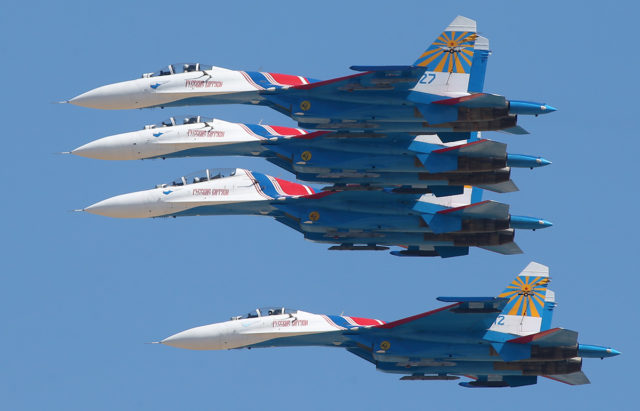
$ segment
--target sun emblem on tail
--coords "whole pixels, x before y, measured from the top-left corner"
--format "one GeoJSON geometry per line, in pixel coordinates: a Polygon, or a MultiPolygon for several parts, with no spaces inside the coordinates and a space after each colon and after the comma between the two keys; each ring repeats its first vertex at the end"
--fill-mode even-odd
{"type": "Polygon", "coordinates": [[[504,311],[509,315],[540,317],[544,304],[547,286],[549,282],[549,277],[530,277],[532,276],[522,277],[519,276],[508,286],[505,291],[498,296],[502,298],[510,298],[506,306],[504,311]]]}
{"type": "Polygon", "coordinates": [[[415,66],[427,66],[432,63],[435,64],[435,68],[431,70],[436,72],[461,73],[469,73],[472,64],[473,50],[477,34],[468,32],[455,32],[443,32],[436,40],[418,59],[415,66]]]}

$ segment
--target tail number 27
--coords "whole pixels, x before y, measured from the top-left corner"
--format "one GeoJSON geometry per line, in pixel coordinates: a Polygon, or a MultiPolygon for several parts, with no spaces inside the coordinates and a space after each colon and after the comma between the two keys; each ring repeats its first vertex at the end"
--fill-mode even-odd
{"type": "Polygon", "coordinates": [[[436,78],[436,74],[431,72],[426,72],[428,73],[423,74],[419,81],[420,84],[431,84],[435,79],[436,78]]]}

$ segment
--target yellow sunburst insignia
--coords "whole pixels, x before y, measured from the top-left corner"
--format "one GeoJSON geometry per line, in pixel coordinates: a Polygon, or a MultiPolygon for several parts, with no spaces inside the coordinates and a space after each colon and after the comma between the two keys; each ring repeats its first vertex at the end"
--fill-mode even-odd
{"type": "Polygon", "coordinates": [[[478,37],[476,33],[462,32],[443,32],[429,48],[418,58],[417,66],[427,66],[432,63],[436,65],[432,71],[438,72],[461,73],[468,73],[471,67],[473,54],[473,50],[476,38],[478,37]]]}
{"type": "Polygon", "coordinates": [[[498,296],[504,298],[509,298],[505,311],[510,315],[540,317],[542,308],[543,308],[546,294],[546,288],[549,281],[549,277],[518,277],[498,296]]]}
{"type": "Polygon", "coordinates": [[[309,220],[314,221],[314,222],[319,220],[320,216],[319,212],[315,211],[312,211],[309,215],[309,220]]]}
{"type": "Polygon", "coordinates": [[[305,100],[300,103],[300,108],[304,111],[308,111],[310,109],[311,105],[311,103],[307,100],[305,100]]]}
{"type": "Polygon", "coordinates": [[[380,343],[380,348],[385,351],[387,351],[390,347],[390,342],[385,340],[380,343]]]}
{"type": "Polygon", "coordinates": [[[301,157],[303,161],[308,161],[310,160],[312,156],[310,152],[311,151],[305,151],[301,153],[301,157]]]}

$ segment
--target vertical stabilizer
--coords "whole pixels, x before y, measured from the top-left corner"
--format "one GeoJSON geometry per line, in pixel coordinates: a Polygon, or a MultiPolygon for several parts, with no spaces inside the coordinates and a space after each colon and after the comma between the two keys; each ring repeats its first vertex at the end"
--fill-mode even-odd
{"type": "Polygon", "coordinates": [[[478,36],[475,42],[472,63],[468,88],[468,93],[479,93],[484,91],[484,84],[487,66],[488,58],[491,53],[489,47],[489,40],[483,36],[478,36]]]}
{"type": "Polygon", "coordinates": [[[552,319],[554,310],[556,306],[555,297],[555,293],[551,290],[547,290],[546,295],[544,307],[542,317],[541,331],[545,331],[551,329],[552,319]]]}
{"type": "MultiPolygon", "coordinates": [[[[414,66],[427,67],[426,71],[412,91],[439,95],[466,94],[469,86],[470,76],[474,59],[474,48],[477,38],[475,21],[459,15],[450,24],[415,62],[414,66]]],[[[487,40],[485,48],[489,48],[487,40]]]]}
{"type": "Polygon", "coordinates": [[[507,287],[498,297],[510,299],[507,304],[489,330],[508,334],[525,335],[536,333],[541,330],[543,321],[543,314],[546,320],[548,315],[545,311],[545,301],[547,297],[547,286],[550,280],[548,267],[532,261],[507,287]]]}

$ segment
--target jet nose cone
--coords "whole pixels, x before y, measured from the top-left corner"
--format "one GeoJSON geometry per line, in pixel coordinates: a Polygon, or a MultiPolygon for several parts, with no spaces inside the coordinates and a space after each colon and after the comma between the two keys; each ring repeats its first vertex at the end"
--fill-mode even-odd
{"type": "Polygon", "coordinates": [[[608,348],[606,351],[609,356],[616,356],[621,354],[621,352],[617,350],[612,348],[608,348]]]}
{"type": "Polygon", "coordinates": [[[117,196],[98,202],[83,209],[83,211],[93,214],[117,218],[139,218],[154,217],[159,215],[159,210],[154,210],[154,203],[147,192],[136,192],[117,196]]]}
{"type": "Polygon", "coordinates": [[[105,137],[88,143],[71,151],[72,154],[87,158],[107,160],[126,160],[139,159],[144,158],[136,153],[132,148],[142,146],[144,142],[142,138],[138,138],[132,133],[128,133],[123,135],[117,135],[105,137]]]}
{"type": "Polygon", "coordinates": [[[136,80],[112,84],[96,88],[72,98],[68,102],[75,105],[84,107],[102,109],[128,109],[141,107],[140,100],[142,96],[142,89],[141,85],[136,80]]]}
{"type": "Polygon", "coordinates": [[[71,151],[71,155],[72,154],[83,157],[95,159],[113,159],[109,156],[105,156],[106,147],[98,141],[93,141],[77,148],[71,151]]]}
{"type": "Polygon", "coordinates": [[[231,348],[222,346],[221,336],[215,324],[198,327],[183,331],[166,338],[159,342],[162,344],[184,349],[199,350],[216,350],[218,349],[231,348]]]}
{"type": "Polygon", "coordinates": [[[553,223],[547,220],[542,219],[538,221],[539,227],[537,228],[545,228],[550,227],[554,224],[553,223]]]}
{"type": "Polygon", "coordinates": [[[551,113],[557,111],[557,108],[554,107],[550,105],[545,104],[541,106],[541,110],[542,114],[551,113]]]}
{"type": "Polygon", "coordinates": [[[552,162],[544,158],[541,157],[536,160],[536,161],[540,167],[545,166],[552,164],[552,162]]]}

